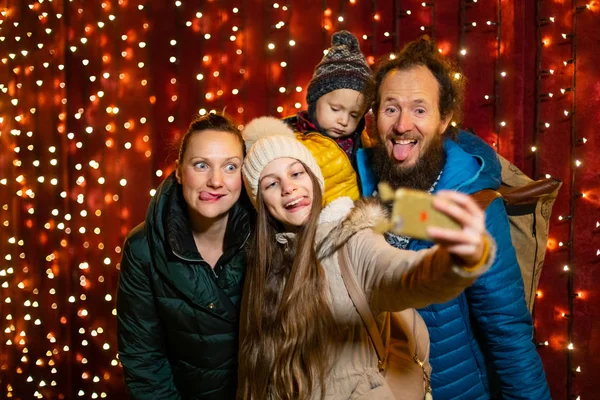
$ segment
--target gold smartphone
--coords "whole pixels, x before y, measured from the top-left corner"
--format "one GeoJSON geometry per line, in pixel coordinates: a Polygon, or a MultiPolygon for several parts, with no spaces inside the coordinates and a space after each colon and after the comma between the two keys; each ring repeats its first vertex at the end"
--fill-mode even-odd
{"type": "Polygon", "coordinates": [[[434,208],[432,203],[434,196],[426,192],[422,191],[403,188],[393,191],[389,185],[383,183],[378,186],[379,195],[383,201],[393,201],[391,219],[387,222],[376,227],[379,232],[385,231],[400,235],[423,240],[432,240],[427,233],[427,228],[431,226],[456,230],[460,230],[461,226],[452,218],[434,208]]]}

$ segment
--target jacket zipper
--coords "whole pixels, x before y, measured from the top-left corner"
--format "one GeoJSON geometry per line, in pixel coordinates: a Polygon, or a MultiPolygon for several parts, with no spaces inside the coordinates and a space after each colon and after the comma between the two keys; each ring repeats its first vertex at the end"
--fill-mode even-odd
{"type": "MultiPolygon", "coordinates": [[[[182,256],[176,252],[177,251],[172,250],[173,254],[185,261],[198,263],[205,262],[204,260],[196,260],[187,258],[182,256]]],[[[238,247],[238,250],[242,249],[246,243],[251,233],[248,233],[242,244],[238,247]]],[[[214,276],[214,277],[218,279],[218,275],[216,273],[213,268],[210,268],[214,276]]]]}
{"type": "MultiPolygon", "coordinates": [[[[173,254],[185,261],[197,263],[205,263],[205,261],[200,259],[195,259],[197,260],[187,258],[182,256],[173,250],[172,249],[173,254]]],[[[218,276],[214,271],[214,269],[210,268],[213,273],[213,275],[216,277],[214,278],[218,278],[218,276]]]]}

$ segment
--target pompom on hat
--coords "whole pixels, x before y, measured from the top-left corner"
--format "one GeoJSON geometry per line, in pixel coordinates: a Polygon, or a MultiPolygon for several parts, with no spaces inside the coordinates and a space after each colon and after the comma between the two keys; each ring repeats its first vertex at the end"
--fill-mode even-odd
{"type": "Polygon", "coordinates": [[[324,189],[324,179],[320,168],[317,162],[310,152],[301,142],[297,140],[295,134],[289,126],[279,119],[267,116],[254,119],[247,124],[242,132],[247,151],[242,168],[242,174],[247,191],[252,203],[256,206],[260,176],[264,168],[272,161],[279,158],[291,158],[299,160],[307,166],[318,179],[322,192],[324,189]]]}
{"type": "Polygon", "coordinates": [[[308,86],[306,99],[310,109],[314,107],[317,101],[322,96],[337,89],[352,89],[364,94],[364,92],[369,82],[372,81],[372,72],[363,54],[360,50],[358,39],[351,33],[345,30],[341,30],[333,34],[331,44],[332,46],[323,57],[321,61],[315,68],[313,76],[308,86]]]}

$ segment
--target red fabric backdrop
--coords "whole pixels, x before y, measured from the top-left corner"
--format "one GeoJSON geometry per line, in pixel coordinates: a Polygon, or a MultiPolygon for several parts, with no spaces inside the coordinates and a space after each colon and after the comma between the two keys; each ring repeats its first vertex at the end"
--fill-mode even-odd
{"type": "Polygon", "coordinates": [[[194,114],[224,108],[241,124],[259,115],[287,116],[304,107],[305,88],[334,31],[345,28],[359,36],[363,52],[374,59],[394,51],[425,32],[435,38],[442,53],[458,59],[468,80],[464,123],[529,174],[550,174],[564,182],[552,216],[551,238],[535,310],[536,342],[549,342],[539,348],[554,398],[596,399],[600,392],[594,379],[600,369],[599,349],[598,250],[600,246],[598,180],[599,162],[594,154],[600,121],[600,81],[597,67],[600,63],[600,6],[597,1],[544,1],[470,0],[421,1],[341,0],[268,2],[247,0],[171,1],[123,0],[103,1],[38,1],[0,0],[0,256],[0,311],[4,338],[0,340],[1,398],[123,397],[122,373],[116,359],[114,300],[121,246],[126,233],[143,219],[151,191],[173,167],[177,141],[194,114]],[[573,315],[569,315],[568,276],[579,296],[572,299],[573,315]],[[573,350],[567,350],[569,322],[573,328],[573,350]],[[572,378],[571,392],[567,394],[567,376],[572,378]]]}

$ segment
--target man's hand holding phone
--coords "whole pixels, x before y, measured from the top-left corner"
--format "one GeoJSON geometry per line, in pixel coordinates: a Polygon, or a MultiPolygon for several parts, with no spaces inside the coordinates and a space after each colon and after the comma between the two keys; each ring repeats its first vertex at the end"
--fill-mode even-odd
{"type": "Polygon", "coordinates": [[[470,196],[454,191],[441,191],[433,195],[426,192],[402,188],[394,191],[387,184],[383,183],[378,186],[379,195],[383,201],[393,201],[392,208],[392,214],[390,220],[379,224],[376,230],[383,232],[388,232],[413,238],[433,241],[444,247],[465,266],[477,265],[489,250],[489,241],[485,228],[485,214],[470,196]]]}

